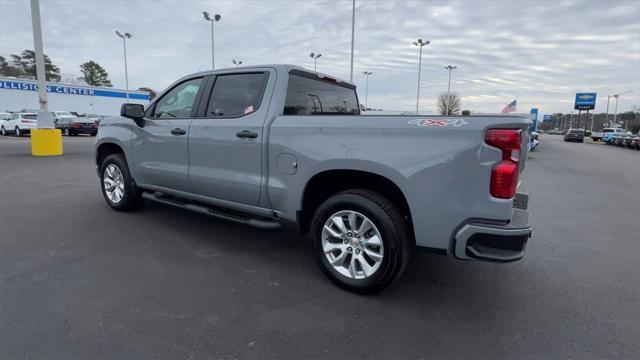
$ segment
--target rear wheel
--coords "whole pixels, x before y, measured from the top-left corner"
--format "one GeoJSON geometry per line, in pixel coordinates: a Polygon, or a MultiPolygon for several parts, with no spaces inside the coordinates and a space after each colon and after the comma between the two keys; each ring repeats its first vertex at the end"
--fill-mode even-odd
{"type": "Polygon", "coordinates": [[[16,126],[14,130],[15,134],[17,137],[21,137],[22,135],[22,134],[18,126],[16,126]]]}
{"type": "Polygon", "coordinates": [[[339,193],[329,198],[317,208],[311,224],[311,233],[314,256],[322,271],[337,285],[348,290],[360,293],[370,293],[380,291],[394,282],[407,267],[410,252],[409,247],[411,243],[408,228],[404,218],[396,206],[380,194],[367,190],[354,189],[339,193]]]}
{"type": "Polygon", "coordinates": [[[69,128],[65,128],[63,132],[63,135],[66,136],[70,136],[70,132],[69,128]]]}
{"type": "Polygon", "coordinates": [[[6,130],[5,129],[3,125],[1,128],[0,126],[0,132],[2,135],[3,136],[7,136],[6,130]]]}
{"type": "Polygon", "coordinates": [[[122,154],[112,154],[105,158],[100,167],[101,181],[101,187],[103,195],[108,205],[112,208],[118,211],[129,211],[137,209],[142,203],[141,191],[137,187],[131,176],[125,159],[122,154]]]}

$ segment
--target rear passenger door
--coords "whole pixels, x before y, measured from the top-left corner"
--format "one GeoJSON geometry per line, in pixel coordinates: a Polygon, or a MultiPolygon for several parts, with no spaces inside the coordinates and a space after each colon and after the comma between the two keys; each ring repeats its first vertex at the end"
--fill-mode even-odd
{"type": "Polygon", "coordinates": [[[204,81],[202,77],[197,77],[180,82],[167,91],[146,111],[142,126],[134,126],[134,135],[132,145],[133,166],[135,179],[139,184],[148,185],[182,191],[188,191],[188,133],[190,123],[197,111],[198,100],[202,93],[201,89],[204,81]]]}
{"type": "Polygon", "coordinates": [[[207,92],[202,100],[200,116],[191,122],[189,140],[189,180],[192,193],[245,205],[257,205],[260,197],[262,175],[261,156],[261,146],[263,138],[263,127],[268,111],[269,99],[263,96],[268,85],[271,89],[276,76],[270,69],[264,71],[236,72],[216,75],[210,80],[207,92]]]}

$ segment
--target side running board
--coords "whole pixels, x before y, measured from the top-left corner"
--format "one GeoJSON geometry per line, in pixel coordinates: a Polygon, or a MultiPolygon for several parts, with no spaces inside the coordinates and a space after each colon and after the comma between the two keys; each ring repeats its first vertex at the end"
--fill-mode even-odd
{"type": "Polygon", "coordinates": [[[164,195],[158,192],[154,193],[147,192],[143,192],[141,196],[145,199],[176,207],[181,208],[203,214],[230,221],[265,230],[277,230],[282,227],[280,222],[276,220],[271,220],[264,218],[252,217],[252,215],[224,209],[219,207],[214,207],[164,195]]]}

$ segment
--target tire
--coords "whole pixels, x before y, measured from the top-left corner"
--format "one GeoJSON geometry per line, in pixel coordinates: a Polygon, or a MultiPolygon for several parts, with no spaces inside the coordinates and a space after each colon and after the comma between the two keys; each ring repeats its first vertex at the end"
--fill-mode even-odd
{"type": "Polygon", "coordinates": [[[112,154],[105,158],[100,167],[100,183],[103,196],[108,205],[115,210],[120,211],[129,211],[136,210],[142,203],[141,191],[136,185],[130,174],[126,160],[122,154],[112,154]],[[121,194],[120,197],[112,197],[105,187],[105,177],[117,184],[113,191],[121,194]],[[119,171],[119,175],[114,171],[119,171]]]}
{"type": "Polygon", "coordinates": [[[2,136],[7,136],[7,133],[3,125],[1,128],[0,126],[0,132],[2,136]]]}
{"type": "Polygon", "coordinates": [[[14,130],[16,136],[19,137],[23,136],[23,135],[20,130],[18,126],[16,126],[14,130]]]}
{"type": "MultiPolygon", "coordinates": [[[[314,257],[325,275],[337,285],[347,290],[358,293],[372,293],[380,291],[393,283],[404,271],[408,265],[412,241],[406,221],[396,206],[380,194],[368,190],[352,189],[333,195],[318,207],[312,219],[310,232],[314,257]],[[331,224],[331,218],[341,218],[347,220],[342,224],[344,237],[329,236],[325,224],[331,224]],[[355,214],[355,226],[356,232],[352,232],[349,214],[355,214]],[[365,225],[364,218],[373,224],[364,233],[358,234],[365,225]],[[331,265],[330,258],[334,261],[340,261],[341,265],[331,265]],[[368,265],[369,274],[366,273],[363,261],[368,265]],[[323,251],[325,247],[334,249],[330,252],[323,251]],[[378,234],[379,241],[374,239],[373,234],[378,234]],[[382,246],[375,246],[378,242],[382,246]]],[[[329,229],[335,235],[338,228],[330,225],[329,229]]]]}
{"type": "Polygon", "coordinates": [[[70,136],[71,134],[69,128],[64,128],[63,133],[64,136],[70,136]]]}

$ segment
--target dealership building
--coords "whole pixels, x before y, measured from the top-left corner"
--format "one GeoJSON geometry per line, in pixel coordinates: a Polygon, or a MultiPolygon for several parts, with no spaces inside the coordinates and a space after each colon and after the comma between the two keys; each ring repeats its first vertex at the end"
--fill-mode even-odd
{"type": "MultiPolygon", "coordinates": [[[[66,111],[82,113],[93,113],[103,115],[118,115],[122,104],[128,102],[146,105],[150,99],[148,92],[120,90],[108,87],[96,87],[80,85],[73,85],[47,82],[48,100],[48,109],[52,111],[66,111]]],[[[35,80],[12,78],[0,78],[0,112],[17,111],[24,109],[39,110],[38,97],[38,85],[35,80]]]]}

